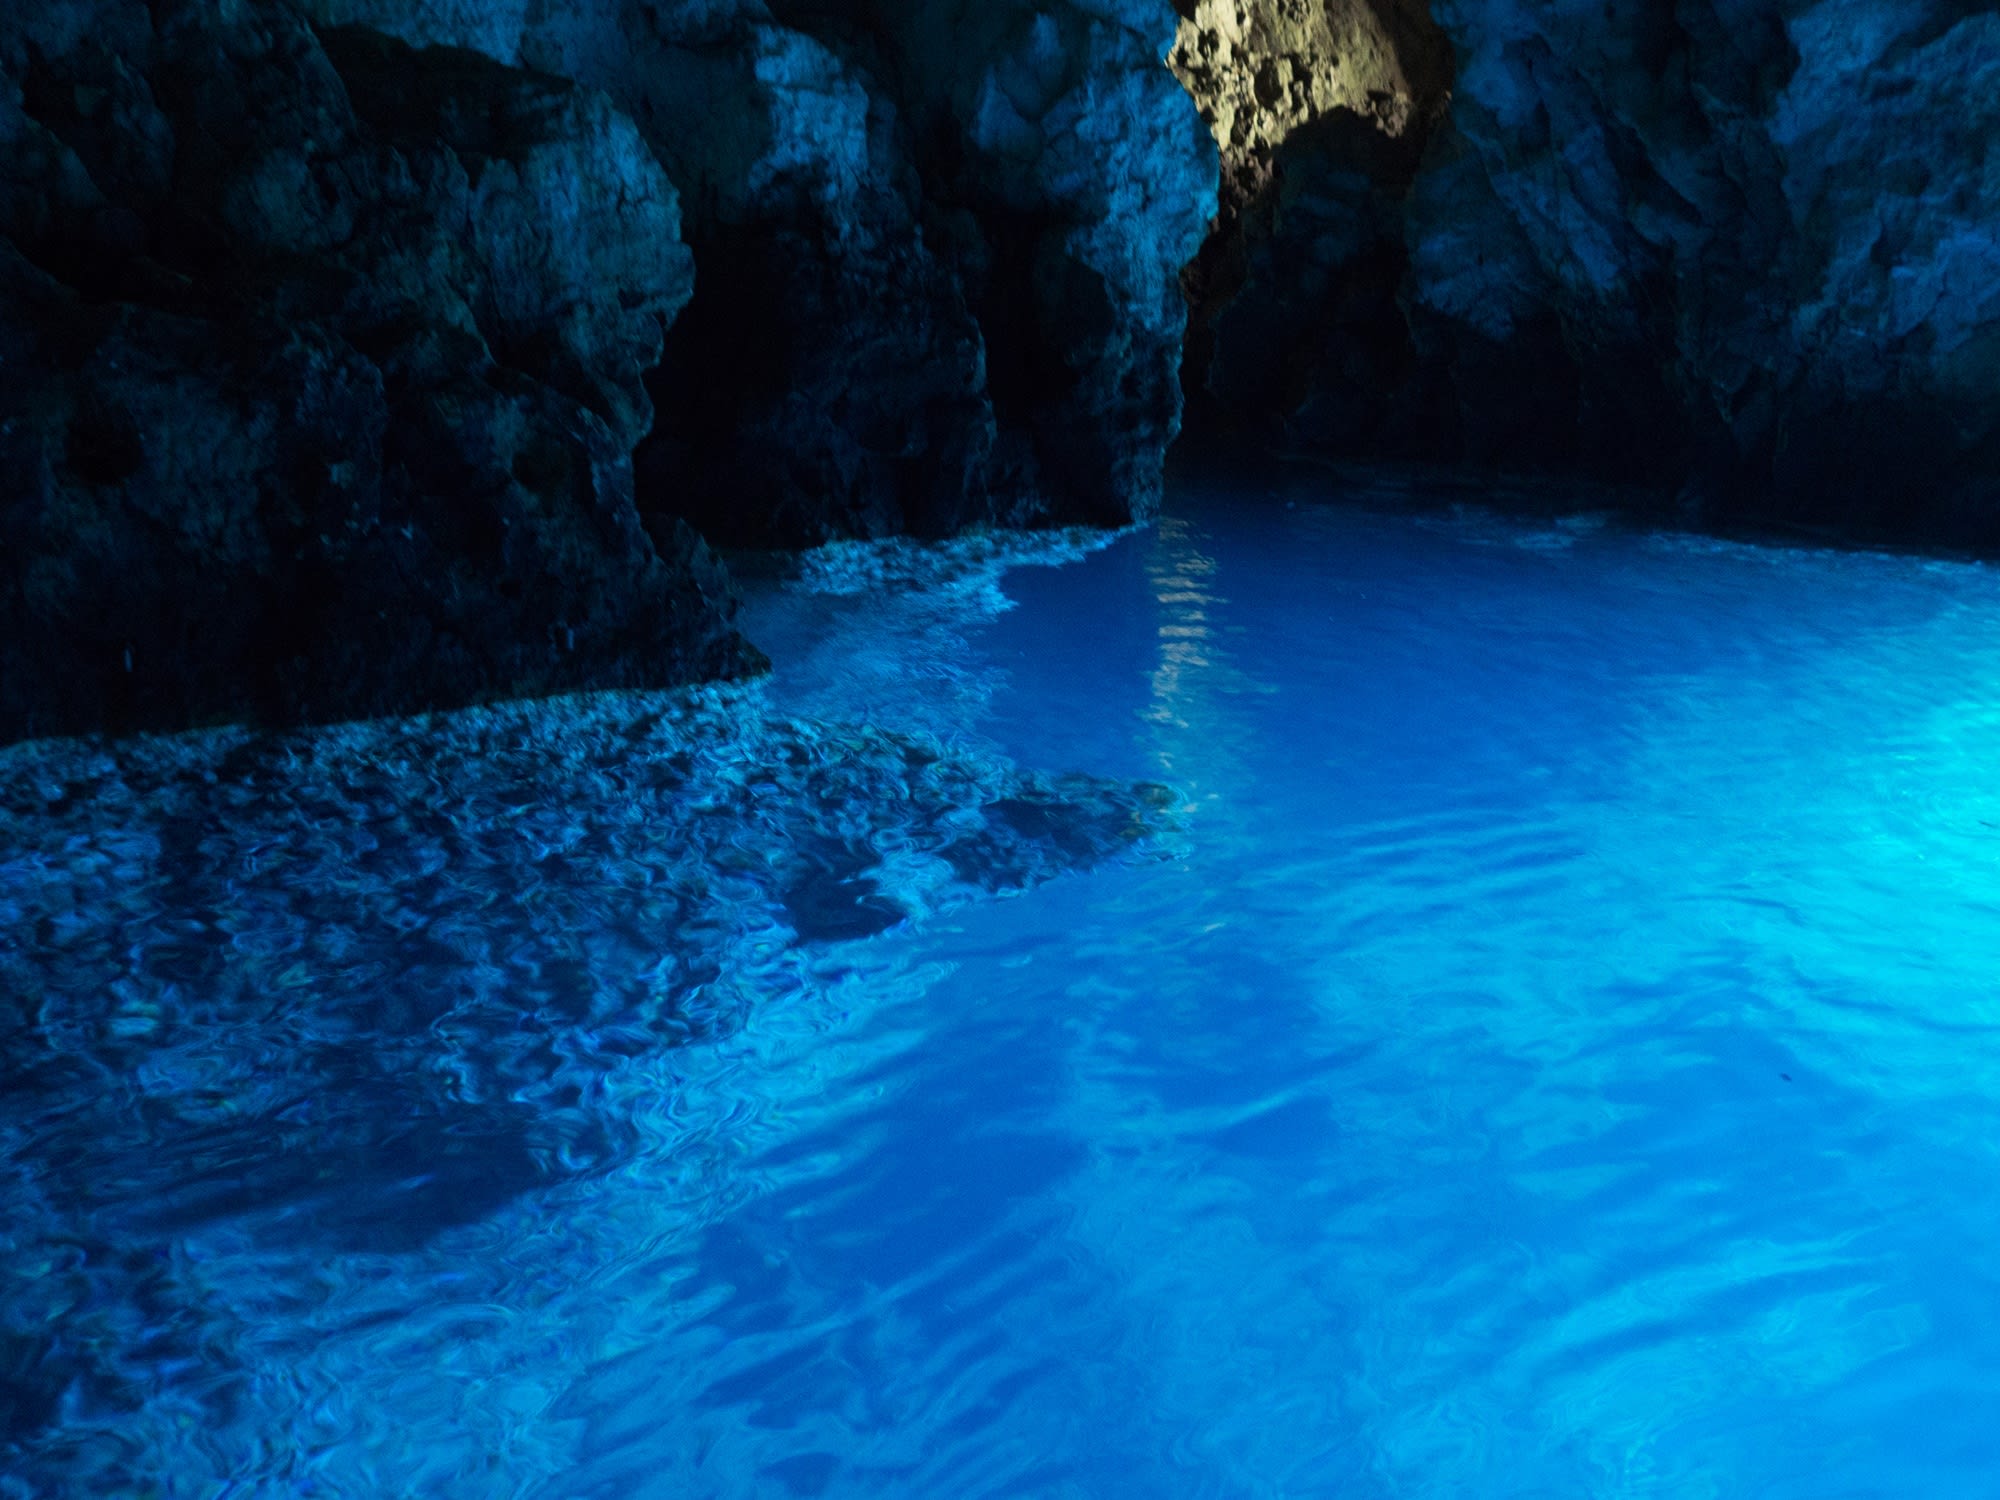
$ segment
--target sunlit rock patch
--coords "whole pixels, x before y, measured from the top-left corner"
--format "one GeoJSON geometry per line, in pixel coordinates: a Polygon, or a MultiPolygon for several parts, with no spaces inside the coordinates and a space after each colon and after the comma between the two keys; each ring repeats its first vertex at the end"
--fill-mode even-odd
{"type": "Polygon", "coordinates": [[[1404,263],[1397,206],[1385,209],[1415,172],[1430,133],[1449,107],[1450,49],[1422,0],[1176,0],[1182,20],[1168,61],[1215,137],[1221,155],[1220,211],[1200,252],[1183,271],[1183,292],[1192,310],[1183,371],[1190,391],[1204,398],[1203,415],[1253,426],[1296,403],[1302,378],[1338,358],[1347,340],[1342,320],[1390,318],[1404,263]]]}
{"type": "Polygon", "coordinates": [[[1365,117],[1382,133],[1398,137],[1419,126],[1439,102],[1447,81],[1448,59],[1443,41],[1421,3],[1361,0],[1180,0],[1181,23],[1169,61],[1173,70],[1194,97],[1223,154],[1226,191],[1241,205],[1268,183],[1275,152],[1294,131],[1339,109],[1365,117]]]}

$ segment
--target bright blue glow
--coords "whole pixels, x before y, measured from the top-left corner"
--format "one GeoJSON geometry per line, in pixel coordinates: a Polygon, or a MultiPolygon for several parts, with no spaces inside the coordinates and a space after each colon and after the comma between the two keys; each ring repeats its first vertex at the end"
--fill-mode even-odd
{"type": "MultiPolygon", "coordinates": [[[[424,1234],[358,1233],[388,1190],[376,1156],[338,1155],[288,1209],[210,1193],[200,1215],[147,1219],[118,1188],[157,1180],[158,1153],[64,1136],[62,1120],[123,1089],[297,1140],[310,1106],[257,1094],[272,1047],[361,1052],[372,1043],[304,997],[238,1034],[178,1052],[129,991],[101,1034],[67,1033],[33,1106],[0,1106],[12,1164],[3,1350],[76,1367],[13,1403],[23,1473],[151,1479],[155,1493],[609,1497],[753,1496],[1936,1497],[1995,1493],[2000,1382],[2000,575],[1981,567],[1870,555],[1783,551],[1463,515],[1415,518],[1188,492],[1159,527],[1064,567],[1010,573],[1011,613],[982,616],[975,589],[768,596],[751,623],[782,664],[768,694],[783,712],[936,730],[970,760],[1166,781],[1186,800],[1171,857],[1117,861],[1002,900],[938,901],[931,916],[861,940],[794,947],[763,917],[730,938],[746,986],[740,1026],[680,1048],[586,1049],[595,1021],[547,1033],[566,1060],[520,1096],[566,1129],[506,1138],[513,1188],[480,1196],[477,1140],[456,1209],[424,1234]],[[593,1143],[574,1171],[544,1159],[552,1141],[593,1143]],[[31,1315],[75,1337],[35,1345],[31,1315]]],[[[437,1022],[421,1058],[482,1057],[437,1022]]],[[[144,887],[145,922],[176,922],[172,889],[144,887]]],[[[487,1108],[500,1071],[439,1095],[487,1108]]],[[[173,1138],[189,1164],[216,1171],[216,1149],[173,1138]]]]}

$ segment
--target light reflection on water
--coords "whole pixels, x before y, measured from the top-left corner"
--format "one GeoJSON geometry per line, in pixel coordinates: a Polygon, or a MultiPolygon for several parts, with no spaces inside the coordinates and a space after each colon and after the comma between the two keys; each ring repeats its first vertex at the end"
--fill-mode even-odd
{"type": "Polygon", "coordinates": [[[370,1495],[1975,1496],[1994,1493],[1999,1324],[2000,999],[2000,590],[1990,569],[1879,556],[1769,551],[1564,524],[1326,509],[1294,496],[1184,494],[1162,525],[1062,568],[1009,575],[1019,607],[997,618],[949,591],[766,595],[751,620],[779,661],[774,708],[827,719],[862,716],[1042,768],[1168,781],[1187,797],[1187,830],[1171,861],[1123,861],[753,969],[741,1025],[701,1044],[635,1054],[582,1103],[617,1149],[410,1245],[298,1248],[229,1214],[77,1254],[106,1308],[48,1306],[46,1317],[101,1317],[106,1345],[174,1334],[211,1380],[166,1380],[133,1410],[93,1410],[77,1381],[34,1472],[150,1474],[162,1492],[370,1495]]]}

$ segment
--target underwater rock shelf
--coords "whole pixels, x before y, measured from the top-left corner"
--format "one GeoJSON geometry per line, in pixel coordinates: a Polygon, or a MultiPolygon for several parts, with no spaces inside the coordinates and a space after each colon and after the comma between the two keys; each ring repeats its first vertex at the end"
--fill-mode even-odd
{"type": "MultiPolygon", "coordinates": [[[[0,754],[0,1091],[10,1103],[0,1133],[9,1161],[34,1164],[0,1200],[6,1240],[23,1257],[101,1241],[166,1245],[182,1227],[227,1216],[257,1243],[405,1251],[530,1189],[613,1166],[642,1149],[617,1101],[625,1087],[665,1088],[676,1048],[729,1036],[759,1004],[821,984],[820,959],[834,945],[1111,860],[1156,858],[1173,850],[1174,796],[1160,786],[1035,774],[922,737],[766,713],[753,688],[585,696],[335,729],[145,737],[99,747],[53,741],[0,754]],[[372,1188],[366,1217],[353,1217],[357,1183],[372,1188]]],[[[88,1258],[0,1286],[0,1346],[29,1378],[7,1410],[6,1441],[20,1458],[67,1398],[115,1411],[144,1389],[168,1405],[228,1400],[229,1328],[209,1326],[198,1296],[163,1273],[146,1308],[95,1296],[88,1258]],[[140,1331],[163,1316],[207,1349],[198,1366],[140,1331]]]]}
{"type": "Polygon", "coordinates": [[[1088,870],[1155,864],[1185,854],[1183,795],[1155,782],[1022,769],[961,722],[999,682],[991,668],[972,669],[966,633],[1013,607],[997,582],[1010,567],[1075,561],[1106,544],[1091,530],[975,535],[945,545],[849,542],[803,554],[750,600],[788,657],[885,635],[921,658],[896,674],[926,706],[888,703],[862,678],[829,699],[779,674],[759,682],[581,694],[341,725],[42,740],[0,748],[0,1142],[16,1171],[0,1191],[0,1472],[24,1485],[125,1492],[153,1481],[131,1445],[160,1423],[227,1429],[274,1359],[221,1284],[232,1266],[420,1259],[446,1253],[511,1210],[687,1164],[663,1148],[658,1122],[709,1091],[728,1056],[889,983],[936,918],[1088,870]]]}

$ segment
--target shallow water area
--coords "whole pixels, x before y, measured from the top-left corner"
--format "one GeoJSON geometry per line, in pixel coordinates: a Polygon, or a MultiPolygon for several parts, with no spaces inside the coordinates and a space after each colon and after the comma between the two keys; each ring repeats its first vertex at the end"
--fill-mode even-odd
{"type": "Polygon", "coordinates": [[[1116,539],[832,553],[751,601],[747,626],[778,664],[752,704],[554,706],[410,727],[392,740],[198,756],[196,779],[76,760],[15,774],[0,887],[11,976],[0,1342],[0,1495],[883,1496],[1981,1496],[1998,1473],[2000,1014],[1991,979],[2000,915],[2000,574],[1980,565],[1702,541],[1599,524],[1329,503],[1323,478],[1246,489],[1184,484],[1158,528],[1116,539]]]}

